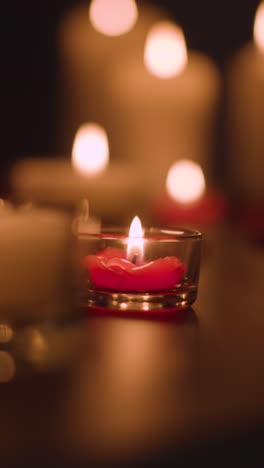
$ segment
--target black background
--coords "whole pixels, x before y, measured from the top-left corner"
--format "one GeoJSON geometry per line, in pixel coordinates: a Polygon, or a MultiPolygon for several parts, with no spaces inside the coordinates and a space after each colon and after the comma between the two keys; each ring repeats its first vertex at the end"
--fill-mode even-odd
{"type": "MultiPolygon", "coordinates": [[[[1,5],[0,52],[1,63],[0,84],[0,123],[1,127],[0,150],[0,168],[3,177],[5,171],[14,160],[29,155],[52,154],[56,152],[55,136],[56,120],[57,70],[56,30],[60,18],[68,7],[75,4],[77,0],[48,0],[44,1],[14,0],[1,5]]],[[[224,65],[232,53],[245,42],[251,39],[254,17],[259,0],[224,0],[220,1],[208,0],[156,0],[155,3],[163,5],[179,23],[184,30],[188,46],[202,51],[212,56],[224,70],[224,65]]]]}

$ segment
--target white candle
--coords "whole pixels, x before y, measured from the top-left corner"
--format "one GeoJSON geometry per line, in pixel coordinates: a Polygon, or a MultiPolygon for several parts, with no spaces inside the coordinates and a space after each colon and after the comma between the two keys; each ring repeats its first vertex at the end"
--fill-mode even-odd
{"type": "Polygon", "coordinates": [[[12,210],[5,214],[0,213],[0,316],[8,321],[17,318],[44,318],[67,314],[71,305],[70,296],[71,285],[70,280],[70,224],[67,216],[56,211],[34,209],[30,210],[12,210]]]}
{"type": "Polygon", "coordinates": [[[122,61],[122,57],[134,53],[139,54],[143,47],[148,29],[152,23],[162,16],[161,10],[153,6],[140,6],[138,11],[134,0],[93,0],[88,11],[88,3],[73,8],[62,19],[58,34],[58,43],[61,71],[61,99],[59,105],[60,118],[58,131],[59,135],[59,150],[63,153],[69,151],[74,134],[79,126],[86,121],[96,121],[105,127],[108,133],[108,123],[114,116],[111,110],[112,104],[111,100],[107,99],[105,92],[109,71],[115,61],[122,61]]]}
{"type": "Polygon", "coordinates": [[[125,61],[114,66],[111,71],[109,78],[109,98],[111,95],[112,110],[115,117],[112,121],[112,129],[113,153],[120,154],[126,153],[128,158],[140,164],[153,189],[157,191],[157,184],[164,186],[166,175],[171,164],[177,160],[187,157],[199,163],[204,169],[208,181],[211,177],[212,151],[216,113],[219,98],[220,82],[218,71],[212,61],[204,55],[196,52],[187,53],[183,33],[177,26],[169,22],[161,22],[152,28],[147,39],[144,57],[142,49],[141,59],[134,55],[129,55],[125,61]]]}
{"type": "Polygon", "coordinates": [[[228,112],[229,151],[228,166],[230,182],[232,185],[233,194],[242,200],[253,200],[263,199],[264,193],[264,128],[263,124],[264,98],[264,1],[259,6],[256,16],[254,31],[254,42],[245,45],[236,55],[230,64],[228,80],[228,112]]]}
{"type": "Polygon", "coordinates": [[[145,175],[134,165],[127,163],[108,163],[108,146],[106,132],[96,124],[87,124],[78,131],[73,147],[73,165],[69,159],[57,158],[52,159],[42,158],[20,161],[14,168],[11,174],[11,183],[15,195],[18,200],[29,200],[46,205],[53,205],[61,207],[74,208],[83,198],[87,198],[92,216],[97,216],[111,222],[117,218],[126,221],[136,210],[141,214],[148,193],[144,181],[145,175]]]}

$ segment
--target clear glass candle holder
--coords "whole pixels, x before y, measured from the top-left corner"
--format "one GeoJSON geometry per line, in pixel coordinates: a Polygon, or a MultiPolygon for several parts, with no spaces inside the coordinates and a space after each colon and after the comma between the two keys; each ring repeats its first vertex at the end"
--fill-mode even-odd
{"type": "Polygon", "coordinates": [[[99,309],[126,312],[138,312],[173,311],[191,306],[197,297],[203,235],[199,232],[182,229],[176,230],[165,230],[151,229],[144,232],[144,238],[129,238],[127,231],[110,228],[98,233],[87,233],[78,237],[79,256],[81,263],[80,301],[82,306],[92,309],[99,309]]]}

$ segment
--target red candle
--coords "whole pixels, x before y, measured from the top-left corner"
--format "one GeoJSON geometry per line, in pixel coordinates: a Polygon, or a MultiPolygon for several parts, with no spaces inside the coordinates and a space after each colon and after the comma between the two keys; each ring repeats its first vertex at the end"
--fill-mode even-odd
{"type": "Polygon", "coordinates": [[[95,255],[89,255],[85,257],[84,262],[85,266],[88,270],[93,286],[97,289],[107,289],[116,291],[137,292],[144,292],[162,291],[174,288],[181,280],[186,270],[186,266],[176,256],[170,256],[147,262],[143,261],[143,233],[139,219],[135,218],[131,226],[128,241],[128,246],[127,251],[109,247],[95,255]]]}

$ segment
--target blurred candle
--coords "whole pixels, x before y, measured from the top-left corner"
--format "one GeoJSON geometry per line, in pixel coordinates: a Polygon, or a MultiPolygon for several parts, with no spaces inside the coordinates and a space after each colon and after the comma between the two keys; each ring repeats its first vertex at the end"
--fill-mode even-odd
{"type": "Polygon", "coordinates": [[[228,123],[229,151],[228,166],[230,181],[230,188],[238,200],[242,201],[249,201],[254,203],[264,199],[264,132],[263,121],[264,99],[264,1],[259,6],[256,14],[254,28],[254,41],[247,44],[239,50],[231,62],[229,67],[228,84],[228,123]]]}
{"type": "Polygon", "coordinates": [[[141,211],[146,195],[143,179],[145,175],[127,163],[120,164],[109,162],[108,138],[104,129],[96,124],[84,124],[78,131],[73,143],[72,160],[65,158],[38,158],[26,160],[17,163],[11,174],[11,183],[16,198],[21,201],[28,200],[46,205],[54,205],[59,207],[74,208],[83,198],[87,198],[92,214],[110,222],[116,219],[128,219],[137,207],[141,211]]]}
{"type": "Polygon", "coordinates": [[[33,208],[29,210],[18,210],[14,208],[4,215],[0,214],[1,219],[0,226],[0,315],[1,319],[11,320],[22,317],[27,319],[38,318],[44,319],[59,315],[64,315],[72,312],[70,308],[72,304],[70,292],[72,288],[71,267],[71,247],[70,222],[67,215],[54,210],[45,210],[33,208]]]}
{"type": "Polygon", "coordinates": [[[115,117],[112,121],[113,149],[115,154],[127,154],[128,159],[139,162],[154,190],[158,184],[164,184],[169,167],[176,160],[186,156],[203,165],[207,178],[211,176],[212,156],[215,121],[220,88],[219,74],[214,64],[206,56],[196,52],[187,52],[183,31],[174,23],[163,21],[153,26],[149,32],[145,45],[144,56],[139,59],[138,55],[129,54],[123,62],[115,64],[110,73],[109,82],[109,93],[115,117]]]}
{"type": "Polygon", "coordinates": [[[88,10],[88,3],[76,6],[69,11],[61,20],[58,33],[58,44],[61,68],[61,81],[62,93],[59,105],[60,117],[58,130],[60,143],[60,151],[65,152],[69,151],[75,128],[85,121],[96,120],[108,130],[108,121],[114,117],[111,111],[111,101],[107,99],[105,92],[109,71],[115,61],[122,61],[122,57],[129,55],[132,51],[139,55],[143,47],[148,28],[158,19],[162,16],[161,10],[156,7],[148,5],[137,7],[135,0],[92,0],[88,10]]]}
{"type": "Polygon", "coordinates": [[[154,199],[153,208],[153,214],[156,221],[171,225],[184,225],[204,229],[223,221],[227,213],[227,203],[224,197],[217,190],[207,189],[204,174],[202,169],[196,162],[189,160],[182,160],[173,164],[168,173],[166,181],[166,193],[161,194],[154,199]]]}

